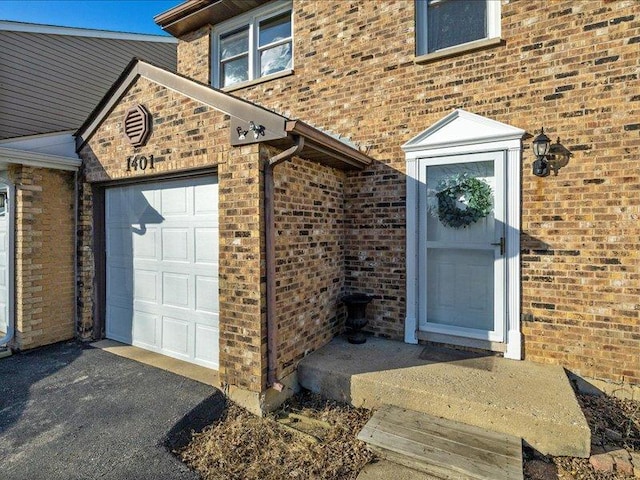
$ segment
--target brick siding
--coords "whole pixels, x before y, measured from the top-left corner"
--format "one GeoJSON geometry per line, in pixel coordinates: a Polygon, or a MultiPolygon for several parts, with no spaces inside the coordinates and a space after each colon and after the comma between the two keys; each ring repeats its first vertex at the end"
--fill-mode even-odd
{"type": "Polygon", "coordinates": [[[201,52],[209,50],[210,26],[206,26],[201,28],[182,37],[178,45],[177,54],[177,72],[182,75],[205,84],[210,84],[210,63],[208,57],[203,57],[201,52]]]}
{"type": "Polygon", "coordinates": [[[297,158],[274,168],[275,195],[276,311],[279,374],[282,378],[294,371],[298,361],[307,354],[324,345],[343,329],[344,321],[344,312],[340,305],[340,297],[343,293],[345,275],[344,181],[347,176],[344,172],[297,158]]]}
{"type": "Polygon", "coordinates": [[[16,329],[13,347],[20,350],[28,349],[73,338],[75,301],[74,278],[74,174],[63,171],[15,165],[9,167],[10,179],[16,186],[15,256],[15,313],[16,329]]]}
{"type": "MultiPolygon", "coordinates": [[[[502,1],[502,44],[420,64],[414,63],[414,1],[406,0],[379,2],[363,1],[294,1],[294,74],[235,91],[236,95],[321,128],[343,135],[368,148],[375,162],[367,171],[349,174],[345,181],[345,290],[360,290],[376,296],[371,306],[371,330],[380,335],[402,339],[405,310],[405,161],[400,145],[458,107],[525,130],[533,136],[543,124],[554,141],[557,136],[575,154],[559,175],[539,179],[531,174],[530,139],[525,139],[522,167],[522,314],[525,357],[534,361],[561,364],[579,374],[619,382],[640,383],[640,304],[638,300],[640,216],[637,198],[640,179],[636,162],[640,140],[639,83],[640,4],[636,0],[575,2],[571,1],[502,1]]],[[[189,49],[189,62],[180,70],[202,80],[210,71],[208,31],[198,32],[199,49],[189,49]]]]}

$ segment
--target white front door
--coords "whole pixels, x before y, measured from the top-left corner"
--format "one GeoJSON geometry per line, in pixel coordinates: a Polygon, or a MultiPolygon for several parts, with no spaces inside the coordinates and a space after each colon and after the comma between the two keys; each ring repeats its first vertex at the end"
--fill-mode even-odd
{"type": "MultiPolygon", "coordinates": [[[[456,339],[466,338],[495,343],[505,343],[505,237],[505,151],[490,152],[423,158],[418,159],[419,245],[418,259],[419,293],[419,330],[427,340],[431,338],[456,344],[456,339]],[[476,200],[490,197],[491,206],[485,208],[482,214],[470,215],[474,221],[464,217],[463,213],[469,211],[469,192],[465,195],[442,196],[442,192],[453,185],[464,183],[465,179],[476,179],[491,189],[475,195],[476,200]]],[[[471,181],[466,183],[479,186],[479,182],[471,181]]]]}
{"type": "Polygon", "coordinates": [[[198,178],[142,184],[111,188],[106,191],[106,337],[211,368],[218,368],[219,347],[218,264],[218,183],[215,177],[198,178]]]}

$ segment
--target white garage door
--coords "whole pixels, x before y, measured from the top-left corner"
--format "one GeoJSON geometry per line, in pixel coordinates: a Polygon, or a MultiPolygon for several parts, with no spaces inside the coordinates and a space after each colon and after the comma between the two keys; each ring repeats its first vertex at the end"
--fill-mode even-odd
{"type": "Polygon", "coordinates": [[[211,368],[218,368],[219,350],[218,287],[218,184],[214,176],[111,188],[106,191],[106,337],[211,368]]]}

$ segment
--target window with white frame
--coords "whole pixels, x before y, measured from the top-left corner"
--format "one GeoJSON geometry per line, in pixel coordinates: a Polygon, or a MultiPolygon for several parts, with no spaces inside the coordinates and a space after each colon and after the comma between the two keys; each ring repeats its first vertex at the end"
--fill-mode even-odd
{"type": "Polygon", "coordinates": [[[220,89],[293,69],[292,9],[291,1],[279,1],[251,11],[214,27],[213,44],[214,59],[213,64],[213,85],[220,89]]]}
{"type": "Polygon", "coordinates": [[[468,45],[472,47],[474,42],[500,37],[500,0],[416,0],[416,45],[417,55],[425,55],[458,46],[468,45]]]}

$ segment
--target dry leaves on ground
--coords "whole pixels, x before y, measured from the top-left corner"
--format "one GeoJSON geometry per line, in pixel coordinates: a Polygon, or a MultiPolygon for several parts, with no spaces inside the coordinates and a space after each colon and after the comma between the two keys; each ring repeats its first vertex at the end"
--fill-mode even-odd
{"type": "MultiPolygon", "coordinates": [[[[591,430],[593,445],[624,448],[630,451],[640,451],[640,401],[625,400],[607,395],[598,395],[576,394],[591,430]]],[[[618,472],[603,472],[595,471],[590,464],[588,459],[569,457],[545,457],[541,455],[530,453],[525,463],[525,477],[529,480],[545,480],[549,479],[572,480],[616,480],[629,479],[630,477],[618,472]]]]}
{"type": "Polygon", "coordinates": [[[373,457],[364,444],[355,439],[357,434],[370,417],[370,412],[329,401],[308,393],[302,393],[285,404],[283,410],[302,414],[326,422],[329,426],[321,442],[311,441],[308,436],[283,427],[275,421],[275,416],[260,418],[233,404],[229,405],[221,420],[193,437],[192,442],[179,453],[183,461],[200,473],[205,480],[260,480],[305,479],[348,480],[355,479],[358,473],[373,457]]]}

